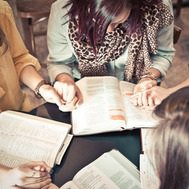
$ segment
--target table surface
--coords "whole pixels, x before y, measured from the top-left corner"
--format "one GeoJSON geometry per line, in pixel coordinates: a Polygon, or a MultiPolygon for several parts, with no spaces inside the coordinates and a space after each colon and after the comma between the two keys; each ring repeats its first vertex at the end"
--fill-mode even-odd
{"type": "MultiPolygon", "coordinates": [[[[105,133],[101,134],[86,136],[74,136],[68,148],[65,153],[60,165],[55,165],[52,177],[53,181],[57,186],[61,186],[68,181],[72,179],[75,174],[82,168],[90,163],[96,159],[104,153],[113,149],[117,149],[118,150],[139,168],[139,156],[141,152],[140,135],[140,129],[136,129],[134,130],[130,130],[118,132],[105,133]]],[[[47,107],[48,111],[52,118],[52,119],[62,121],[70,124],[70,113],[63,113],[59,111],[57,107],[49,106],[51,107],[47,107]]]]}

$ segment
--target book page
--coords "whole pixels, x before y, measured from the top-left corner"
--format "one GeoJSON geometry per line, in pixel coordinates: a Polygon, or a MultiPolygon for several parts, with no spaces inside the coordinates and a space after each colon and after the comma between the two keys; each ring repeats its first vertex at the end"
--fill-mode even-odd
{"type": "Polygon", "coordinates": [[[29,159],[25,159],[25,158],[19,156],[19,157],[8,153],[2,150],[0,150],[0,164],[5,166],[12,167],[16,167],[22,164],[26,163],[30,161],[29,159]]]}
{"type": "Polygon", "coordinates": [[[77,83],[83,95],[84,102],[76,109],[72,112],[72,116],[73,134],[78,135],[99,133],[103,132],[116,131],[125,129],[125,124],[124,109],[121,97],[118,80],[114,77],[109,76],[105,77],[86,77],[78,81],[77,83]]]}
{"type": "Polygon", "coordinates": [[[157,124],[159,120],[153,113],[153,110],[147,108],[136,106],[131,103],[130,96],[133,94],[134,84],[128,82],[122,81],[120,83],[120,87],[124,103],[125,111],[125,115],[126,119],[127,129],[141,128],[144,127],[155,127],[157,124]]]}
{"type": "Polygon", "coordinates": [[[134,165],[130,166],[131,162],[129,164],[127,159],[119,152],[115,150],[113,150],[114,155],[112,157],[112,151],[107,153],[105,153],[97,159],[82,169],[74,176],[73,181],[78,187],[84,189],[84,188],[93,189],[102,189],[100,188],[107,189],[126,189],[124,188],[131,189],[140,189],[139,174],[139,172],[134,165]],[[126,167],[122,166],[124,165],[128,165],[126,167]],[[114,159],[118,157],[118,160],[114,159]],[[120,159],[121,163],[119,161],[120,159]]]}
{"type": "MultiPolygon", "coordinates": [[[[10,111],[6,111],[0,114],[0,149],[3,155],[9,154],[11,156],[15,156],[21,159],[30,160],[40,161],[42,160],[48,163],[51,167],[54,165],[56,157],[62,146],[71,127],[70,125],[64,123],[58,122],[43,118],[22,113],[10,111]]],[[[3,159],[0,159],[0,163],[3,161],[6,166],[13,167],[17,166],[22,162],[16,161],[11,161],[7,160],[3,159]]]]}
{"type": "Polygon", "coordinates": [[[145,153],[150,153],[151,144],[153,144],[153,133],[152,135],[153,128],[142,128],[141,131],[141,140],[142,152],[145,153]]]}
{"type": "Polygon", "coordinates": [[[155,173],[152,165],[149,160],[145,154],[141,154],[140,157],[140,172],[141,188],[144,189],[155,189],[159,188],[159,180],[155,173]]]}

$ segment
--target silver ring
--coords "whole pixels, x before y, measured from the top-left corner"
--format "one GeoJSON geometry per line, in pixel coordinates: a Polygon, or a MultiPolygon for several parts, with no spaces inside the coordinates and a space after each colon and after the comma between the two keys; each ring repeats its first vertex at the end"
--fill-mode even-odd
{"type": "Polygon", "coordinates": [[[33,170],[31,178],[32,177],[34,177],[36,173],[37,172],[33,170]]]}

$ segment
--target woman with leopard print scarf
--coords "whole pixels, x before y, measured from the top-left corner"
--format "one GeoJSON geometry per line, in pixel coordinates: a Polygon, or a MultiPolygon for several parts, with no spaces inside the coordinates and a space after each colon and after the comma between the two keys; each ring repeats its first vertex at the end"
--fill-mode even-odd
{"type": "MultiPolygon", "coordinates": [[[[136,83],[135,92],[136,93],[149,88],[157,84],[157,80],[162,79],[165,75],[171,64],[175,51],[173,44],[173,24],[172,5],[171,0],[98,0],[57,0],[52,6],[48,26],[48,31],[47,35],[49,52],[48,61],[49,62],[48,69],[50,76],[52,82],[56,81],[60,84],[56,86],[58,91],[64,90],[64,83],[68,83],[75,86],[74,79],[79,79],[86,76],[104,76],[109,75],[117,77],[120,80],[124,80],[136,83]]],[[[77,97],[78,89],[74,91],[67,88],[67,95],[71,98],[77,97]]]]}

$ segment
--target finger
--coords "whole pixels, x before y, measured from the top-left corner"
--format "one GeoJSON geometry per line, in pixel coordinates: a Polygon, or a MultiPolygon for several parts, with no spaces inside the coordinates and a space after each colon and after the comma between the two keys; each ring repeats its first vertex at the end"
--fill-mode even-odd
{"type": "Polygon", "coordinates": [[[137,92],[135,95],[130,96],[129,101],[130,99],[130,102],[136,106],[138,106],[138,100],[139,96],[137,92]]]}
{"type": "Polygon", "coordinates": [[[66,105],[68,105],[72,106],[76,108],[76,104],[78,107],[78,98],[75,96],[71,102],[66,105]]]}
{"type": "Polygon", "coordinates": [[[22,185],[18,185],[19,187],[27,189],[39,189],[45,186],[50,184],[52,182],[50,178],[46,179],[42,180],[43,179],[39,180],[34,180],[26,183],[22,185]]]}
{"type": "Polygon", "coordinates": [[[138,94],[137,102],[138,106],[142,106],[143,105],[142,100],[142,94],[144,93],[141,92],[139,93],[138,94]]]}
{"type": "Polygon", "coordinates": [[[152,88],[152,87],[157,85],[157,82],[155,80],[151,80],[148,82],[144,83],[145,85],[145,90],[152,88]]]}
{"type": "Polygon", "coordinates": [[[42,161],[32,161],[24,165],[28,166],[33,169],[37,171],[40,169],[40,170],[43,169],[41,170],[46,169],[44,170],[49,172],[51,169],[51,168],[46,162],[42,161]]]}
{"type": "Polygon", "coordinates": [[[49,176],[49,173],[46,171],[39,171],[33,170],[31,174],[32,175],[28,177],[37,178],[42,177],[49,176]]]}
{"type": "Polygon", "coordinates": [[[45,186],[40,189],[59,189],[57,186],[52,183],[50,183],[50,185],[45,186]]]}
{"type": "Polygon", "coordinates": [[[71,106],[66,104],[67,105],[63,105],[59,106],[59,110],[63,112],[70,112],[74,110],[75,108],[75,106],[71,106]]]}
{"type": "Polygon", "coordinates": [[[62,112],[66,112],[73,111],[75,108],[76,110],[76,108],[78,105],[78,98],[77,97],[73,97],[75,98],[69,103],[64,104],[66,105],[59,106],[59,110],[64,111],[62,112]]]}
{"type": "Polygon", "coordinates": [[[67,91],[67,97],[65,98],[67,98],[66,102],[69,103],[73,100],[76,95],[75,87],[72,85],[68,86],[67,89],[68,93],[67,91]]]}
{"type": "Polygon", "coordinates": [[[50,184],[48,185],[46,185],[40,189],[49,189],[50,188],[50,184]]]}
{"type": "Polygon", "coordinates": [[[145,92],[142,92],[141,101],[142,99],[142,106],[148,106],[148,98],[146,90],[145,92]]]}
{"type": "Polygon", "coordinates": [[[63,99],[61,99],[59,95],[56,93],[55,92],[52,96],[52,102],[56,104],[58,105],[56,106],[60,106],[66,103],[63,99]]]}
{"type": "Polygon", "coordinates": [[[154,101],[153,98],[149,97],[148,100],[148,104],[150,107],[154,107],[155,103],[154,105],[154,101]]]}
{"type": "Polygon", "coordinates": [[[54,83],[54,87],[61,99],[64,99],[62,100],[66,101],[66,99],[67,93],[66,95],[67,91],[66,88],[66,84],[62,82],[57,81],[54,83]]]}

